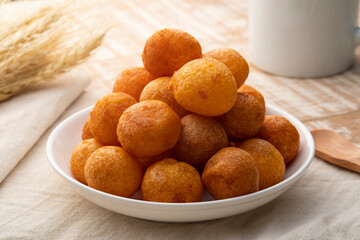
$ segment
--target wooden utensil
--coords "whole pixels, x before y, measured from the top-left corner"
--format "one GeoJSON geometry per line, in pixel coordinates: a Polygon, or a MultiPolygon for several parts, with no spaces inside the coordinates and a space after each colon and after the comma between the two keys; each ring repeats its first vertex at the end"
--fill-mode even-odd
{"type": "Polygon", "coordinates": [[[316,129],[310,131],[314,139],[315,143],[315,155],[320,158],[341,167],[360,173],[360,148],[354,145],[343,137],[333,131],[326,129],[316,129]]]}

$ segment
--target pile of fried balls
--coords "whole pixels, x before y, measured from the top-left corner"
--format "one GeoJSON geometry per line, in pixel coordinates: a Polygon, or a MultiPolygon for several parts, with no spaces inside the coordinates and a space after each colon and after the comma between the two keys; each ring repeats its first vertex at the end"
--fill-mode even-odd
{"type": "Polygon", "coordinates": [[[286,168],[295,158],[299,149],[300,137],[295,127],[286,119],[280,116],[270,115],[265,116],[265,98],[254,88],[244,83],[249,73],[248,63],[235,49],[222,48],[203,53],[199,41],[188,33],[177,29],[163,29],[154,33],[146,42],[142,55],[143,67],[135,67],[124,70],[117,77],[113,86],[113,92],[100,98],[96,103],[82,131],[83,142],[79,143],[73,151],[70,162],[70,168],[75,178],[82,183],[101,191],[123,197],[132,197],[140,188],[142,199],[147,201],[180,203],[201,201],[205,187],[215,199],[225,199],[249,194],[272,186],[282,181],[286,168]]]}

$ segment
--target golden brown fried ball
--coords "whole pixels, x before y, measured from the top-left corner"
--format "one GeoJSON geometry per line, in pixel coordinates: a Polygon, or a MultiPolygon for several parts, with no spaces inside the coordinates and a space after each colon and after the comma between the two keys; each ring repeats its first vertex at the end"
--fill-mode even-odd
{"type": "Polygon", "coordinates": [[[129,95],[124,93],[119,92],[117,93],[113,93],[106,95],[97,101],[90,115],[91,120],[90,129],[93,134],[102,144],[107,145],[119,145],[117,136],[116,131],[118,123],[120,117],[127,108],[136,103],[135,99],[129,95]]]}
{"type": "Polygon", "coordinates": [[[103,145],[98,141],[94,138],[89,139],[85,140],[84,141],[78,144],[77,144],[72,153],[70,163],[70,168],[76,179],[80,181],[81,183],[86,184],[87,184],[85,177],[84,171],[84,167],[86,162],[88,158],[93,152],[99,148],[103,147],[103,145]]]}
{"type": "Polygon", "coordinates": [[[142,60],[145,68],[152,74],[157,77],[164,76],[172,76],[174,72],[184,65],[186,63],[192,60],[202,57],[202,52],[200,44],[195,38],[188,33],[181,30],[175,29],[162,29],[164,30],[157,31],[149,38],[147,39],[142,55],[142,60]]]}
{"type": "Polygon", "coordinates": [[[90,116],[85,123],[82,131],[82,140],[91,139],[89,138],[94,138],[94,136],[91,131],[89,126],[90,122],[90,116]]]}
{"type": "Polygon", "coordinates": [[[155,156],[173,147],[179,139],[181,131],[181,125],[179,117],[166,103],[156,100],[147,100],[138,103],[128,108],[121,117],[118,124],[117,133],[119,141],[125,150],[139,158],[143,158],[155,156]]]}
{"type": "Polygon", "coordinates": [[[296,128],[286,119],[284,117],[272,115],[266,116],[262,126],[256,137],[263,139],[271,143],[282,155],[287,166],[290,162],[294,160],[297,154],[299,148],[300,142],[300,136],[296,128]]]}
{"type": "Polygon", "coordinates": [[[136,100],[139,101],[140,95],[144,87],[155,78],[155,77],[150,74],[145,68],[141,67],[134,67],[125,70],[120,73],[117,77],[113,86],[113,92],[122,92],[127,94],[131,96],[136,100]]]}
{"type": "Polygon", "coordinates": [[[253,87],[249,85],[243,84],[238,90],[237,92],[240,93],[244,93],[252,96],[256,98],[264,108],[265,110],[265,100],[262,94],[253,87]]]}
{"type": "Polygon", "coordinates": [[[265,110],[262,106],[257,99],[250,95],[238,93],[236,102],[230,111],[223,115],[218,118],[221,123],[225,129],[229,137],[241,140],[247,139],[255,136],[261,127],[264,119],[265,110]]]}
{"type": "Polygon", "coordinates": [[[105,146],[94,151],[88,159],[85,166],[85,176],[88,186],[104,192],[124,197],[130,197],[139,189],[143,176],[143,170],[138,160],[126,152],[121,147],[113,146],[105,146]]]}
{"type": "Polygon", "coordinates": [[[183,162],[179,162],[174,159],[168,158],[155,163],[148,168],[144,176],[141,186],[141,191],[143,199],[148,201],[176,203],[197,202],[201,200],[203,193],[203,185],[199,173],[193,167],[188,164],[183,162]]]}
{"type": "Polygon", "coordinates": [[[249,66],[245,59],[235,50],[230,48],[218,48],[220,49],[215,49],[203,54],[203,57],[208,57],[213,58],[225,64],[230,70],[234,76],[235,79],[237,84],[237,88],[238,88],[244,83],[248,76],[249,72],[249,66]]]}
{"type": "Polygon", "coordinates": [[[217,116],[225,113],[231,109],[236,100],[236,83],[231,71],[227,68],[225,64],[211,58],[204,58],[191,61],[175,72],[170,81],[170,88],[173,92],[176,100],[182,107],[191,112],[206,116],[217,116]]]}
{"type": "Polygon", "coordinates": [[[178,114],[180,118],[186,115],[188,112],[182,107],[177,102],[172,92],[169,88],[170,77],[161,77],[152,81],[148,84],[145,87],[142,92],[140,97],[140,101],[149,100],[158,100],[162,101],[166,103],[172,108],[174,112],[178,114]]]}
{"type": "Polygon", "coordinates": [[[222,148],[228,146],[228,141],[226,133],[224,129],[221,124],[212,118],[199,115],[195,114],[189,114],[182,118],[181,121],[182,129],[180,138],[174,148],[177,158],[181,161],[187,162],[194,167],[201,173],[206,163],[212,155],[222,148]]]}
{"type": "Polygon", "coordinates": [[[173,148],[164,152],[159,154],[159,155],[154,156],[145,158],[140,158],[138,159],[140,162],[143,168],[143,169],[147,169],[148,167],[154,163],[167,158],[175,158],[176,156],[174,152],[173,148]]]}
{"type": "Polygon", "coordinates": [[[250,154],[238,148],[230,147],[222,149],[210,158],[206,165],[202,175],[202,180],[205,186],[213,197],[218,200],[239,196],[255,192],[259,190],[259,171],[255,160],[250,154]]]}
{"type": "Polygon", "coordinates": [[[285,163],[283,158],[280,152],[270,143],[262,139],[257,138],[253,138],[242,142],[237,146],[246,151],[256,160],[259,171],[259,189],[261,190],[272,186],[282,181],[283,177],[285,173],[285,163]]]}

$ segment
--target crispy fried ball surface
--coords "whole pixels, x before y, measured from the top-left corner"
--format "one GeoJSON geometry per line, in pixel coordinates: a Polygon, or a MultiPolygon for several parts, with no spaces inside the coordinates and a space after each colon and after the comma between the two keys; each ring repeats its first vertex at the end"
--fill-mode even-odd
{"type": "Polygon", "coordinates": [[[264,108],[265,110],[265,100],[262,94],[253,87],[249,85],[245,84],[243,84],[238,90],[237,92],[240,93],[244,93],[252,96],[256,98],[264,108]]]}
{"type": "Polygon", "coordinates": [[[182,107],[191,112],[206,116],[217,116],[225,113],[232,108],[236,100],[236,93],[237,89],[235,80],[230,70],[226,66],[226,65],[216,60],[209,58],[203,58],[191,61],[175,72],[170,81],[170,88],[173,92],[176,100],[182,107]]]}
{"type": "Polygon", "coordinates": [[[155,156],[165,151],[170,149],[175,145],[179,138],[181,133],[181,125],[179,117],[166,103],[156,100],[147,100],[138,103],[130,107],[124,112],[119,121],[117,131],[118,139],[124,149],[139,158],[143,158],[155,156]]]}
{"type": "Polygon", "coordinates": [[[164,152],[159,154],[159,155],[154,156],[145,158],[140,158],[138,159],[140,162],[144,170],[145,168],[145,171],[148,167],[154,163],[167,158],[175,158],[176,156],[174,151],[173,148],[164,152]]]}
{"type": "Polygon", "coordinates": [[[119,92],[117,93],[113,93],[106,95],[97,101],[90,115],[90,119],[91,123],[90,126],[91,131],[96,138],[104,145],[119,145],[117,136],[116,131],[118,123],[120,117],[127,108],[136,103],[135,99],[129,95],[124,93],[119,92]]]}
{"type": "Polygon", "coordinates": [[[139,101],[140,96],[143,89],[148,83],[152,81],[152,80],[156,78],[148,72],[145,68],[141,67],[135,67],[124,70],[117,77],[113,86],[113,92],[121,92],[126,93],[131,96],[136,100],[139,101]]]}
{"type": "Polygon", "coordinates": [[[188,113],[176,100],[172,92],[169,88],[170,77],[161,77],[152,81],[146,85],[142,92],[140,97],[140,101],[151,100],[158,100],[162,101],[166,103],[172,108],[175,113],[179,115],[180,118],[184,116],[188,113]]]}
{"type": "Polygon", "coordinates": [[[282,181],[285,173],[285,163],[283,158],[280,152],[270,143],[262,139],[257,138],[253,138],[242,142],[238,144],[238,147],[246,151],[256,160],[259,171],[259,190],[261,190],[272,186],[282,181]]]}
{"type": "Polygon", "coordinates": [[[105,146],[94,151],[88,159],[85,165],[85,176],[88,186],[104,192],[124,197],[131,197],[137,190],[140,186],[142,180],[143,172],[142,168],[138,160],[126,152],[121,147],[113,146],[105,146]]]}
{"type": "Polygon", "coordinates": [[[199,173],[193,167],[188,164],[183,162],[179,162],[174,159],[168,158],[155,163],[148,168],[144,176],[141,186],[141,191],[143,199],[148,201],[176,203],[197,202],[201,200],[203,193],[203,185],[199,173]]]}
{"type": "Polygon", "coordinates": [[[213,58],[223,63],[229,68],[233,75],[236,81],[237,87],[238,88],[244,83],[248,76],[249,72],[249,66],[247,62],[236,50],[229,48],[218,48],[220,49],[215,49],[203,54],[203,57],[208,57],[213,58]]]}
{"type": "Polygon", "coordinates": [[[146,41],[142,55],[142,60],[145,68],[152,74],[157,77],[164,76],[172,76],[174,72],[184,65],[186,63],[192,60],[202,57],[202,52],[200,44],[195,38],[188,33],[177,29],[162,29],[164,30],[157,31],[146,41]]]}
{"type": "Polygon", "coordinates": [[[238,148],[230,147],[222,149],[212,156],[206,164],[204,171],[202,175],[202,181],[209,192],[216,200],[235,197],[252,193],[259,190],[259,171],[255,160],[250,154],[238,148]]]}
{"type": "Polygon", "coordinates": [[[258,100],[252,96],[247,94],[239,93],[236,100],[235,104],[230,111],[219,117],[218,119],[221,123],[225,129],[229,137],[240,140],[243,140],[249,138],[254,137],[260,129],[264,120],[265,110],[258,100]]]}
{"type": "Polygon", "coordinates": [[[286,165],[292,162],[295,158],[297,154],[299,148],[300,142],[300,136],[297,130],[286,118],[279,116],[271,115],[267,115],[260,130],[256,136],[257,137],[265,140],[271,143],[282,155],[284,159],[286,165]]]}
{"type": "Polygon", "coordinates": [[[94,136],[91,131],[89,126],[90,122],[90,116],[85,123],[83,127],[82,134],[82,140],[91,139],[89,138],[94,138],[94,136]]]}
{"type": "Polygon", "coordinates": [[[85,177],[84,168],[86,162],[89,156],[96,150],[104,146],[98,141],[94,138],[90,138],[92,139],[87,139],[82,142],[78,144],[77,144],[72,153],[70,163],[70,168],[76,179],[80,181],[81,183],[86,184],[87,184],[85,177]]]}
{"type": "Polygon", "coordinates": [[[187,162],[194,167],[201,173],[206,163],[212,155],[222,148],[228,146],[228,141],[226,133],[224,129],[221,124],[212,118],[199,115],[195,114],[189,114],[182,118],[181,121],[182,129],[180,138],[174,148],[177,158],[181,161],[187,162]]]}

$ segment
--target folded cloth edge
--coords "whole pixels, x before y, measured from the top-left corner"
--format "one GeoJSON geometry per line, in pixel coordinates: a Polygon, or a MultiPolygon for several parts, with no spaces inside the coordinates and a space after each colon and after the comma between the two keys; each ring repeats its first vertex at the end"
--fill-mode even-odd
{"type": "Polygon", "coordinates": [[[40,83],[28,88],[25,92],[4,102],[0,103],[0,152],[1,156],[0,163],[0,184],[5,178],[38,140],[41,136],[56,120],[67,108],[84,90],[88,85],[90,81],[90,77],[82,72],[74,70],[60,76],[54,81],[46,83],[40,83]]]}

